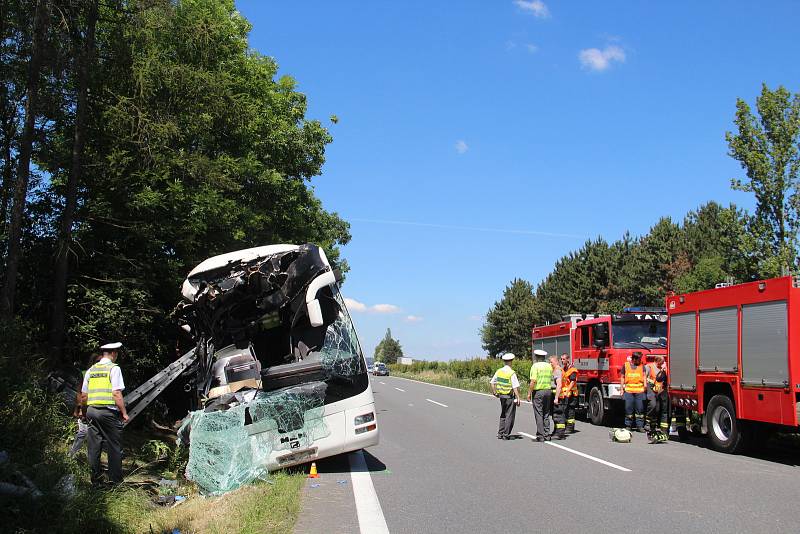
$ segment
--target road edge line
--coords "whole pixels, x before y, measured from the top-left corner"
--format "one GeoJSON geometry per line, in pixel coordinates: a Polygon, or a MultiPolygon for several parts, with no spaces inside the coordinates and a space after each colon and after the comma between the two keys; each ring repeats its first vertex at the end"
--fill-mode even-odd
{"type": "Polygon", "coordinates": [[[389,533],[388,527],[366,463],[362,449],[348,454],[351,473],[351,481],[359,526],[361,534],[378,534],[389,533]]]}
{"type": "Polygon", "coordinates": [[[430,402],[443,407],[448,408],[448,405],[435,401],[431,399],[426,398],[425,400],[429,401],[430,402]]]}

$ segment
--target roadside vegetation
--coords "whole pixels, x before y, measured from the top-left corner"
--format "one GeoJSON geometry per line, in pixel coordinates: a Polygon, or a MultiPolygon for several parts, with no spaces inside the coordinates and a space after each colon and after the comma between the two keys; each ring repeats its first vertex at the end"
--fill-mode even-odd
{"type": "Polygon", "coordinates": [[[34,487],[37,494],[12,495],[0,493],[0,508],[3,512],[2,531],[16,533],[39,532],[70,533],[80,532],[137,534],[170,532],[177,527],[182,533],[274,533],[291,531],[299,513],[301,489],[306,476],[300,472],[279,472],[271,475],[270,480],[245,487],[220,497],[199,496],[196,486],[183,478],[187,448],[177,448],[173,433],[144,424],[123,433],[125,483],[113,489],[96,490],[91,487],[85,446],[73,461],[67,453],[75,435],[76,425],[62,399],[43,388],[46,358],[31,341],[32,326],[20,323],[0,325],[0,446],[4,459],[0,464],[0,481],[22,488],[34,487]],[[157,504],[158,496],[182,495],[186,500],[175,506],[157,504]],[[168,479],[167,485],[158,483],[168,479]]]}
{"type": "MultiPolygon", "coordinates": [[[[426,361],[417,361],[410,365],[394,364],[389,366],[392,375],[444,386],[490,394],[489,382],[494,373],[502,364],[498,360],[477,358],[468,360],[455,360],[448,362],[426,361]]],[[[512,368],[516,371],[521,384],[520,393],[524,399],[526,389],[522,387],[527,381],[532,363],[530,359],[517,358],[512,363],[512,368]]]]}

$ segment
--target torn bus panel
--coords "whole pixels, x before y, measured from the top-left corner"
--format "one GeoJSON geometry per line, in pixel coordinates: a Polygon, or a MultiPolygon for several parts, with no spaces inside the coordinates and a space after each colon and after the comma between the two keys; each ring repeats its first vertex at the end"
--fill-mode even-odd
{"type": "Polygon", "coordinates": [[[193,382],[195,402],[203,408],[190,413],[180,430],[182,439],[191,445],[186,475],[206,492],[218,495],[265,475],[271,468],[298,463],[317,454],[315,442],[332,434],[324,419],[326,405],[368,390],[366,367],[353,325],[337,286],[338,275],[332,271],[324,252],[314,245],[272,245],[223,255],[206,260],[190,273],[181,289],[185,300],[177,309],[179,319],[196,343],[197,362],[193,382]]]}

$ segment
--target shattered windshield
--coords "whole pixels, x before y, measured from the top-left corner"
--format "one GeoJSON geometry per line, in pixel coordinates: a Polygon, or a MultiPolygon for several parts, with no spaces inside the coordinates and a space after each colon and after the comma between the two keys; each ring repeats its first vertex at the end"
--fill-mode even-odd
{"type": "Polygon", "coordinates": [[[624,348],[641,347],[645,348],[662,347],[666,347],[667,341],[667,323],[659,321],[632,321],[630,322],[616,322],[612,324],[613,346],[616,348],[624,348]]]}

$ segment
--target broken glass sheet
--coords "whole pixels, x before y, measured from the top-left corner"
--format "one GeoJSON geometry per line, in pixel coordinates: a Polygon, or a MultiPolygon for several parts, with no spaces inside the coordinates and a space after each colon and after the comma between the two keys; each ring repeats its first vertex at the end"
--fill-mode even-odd
{"type": "Polygon", "coordinates": [[[330,436],[330,431],[324,421],[324,402],[327,385],[323,382],[313,382],[270,392],[258,392],[252,400],[239,403],[223,411],[207,411],[201,410],[190,413],[178,433],[185,438],[187,431],[190,443],[189,460],[186,470],[187,478],[197,483],[204,493],[215,495],[223,494],[255,480],[267,478],[270,455],[275,451],[308,448],[315,440],[330,436]]]}
{"type": "Polygon", "coordinates": [[[334,291],[334,297],[339,305],[338,318],[328,326],[320,353],[323,370],[329,378],[350,378],[365,372],[362,365],[361,350],[355,330],[339,291],[334,291]]]}

